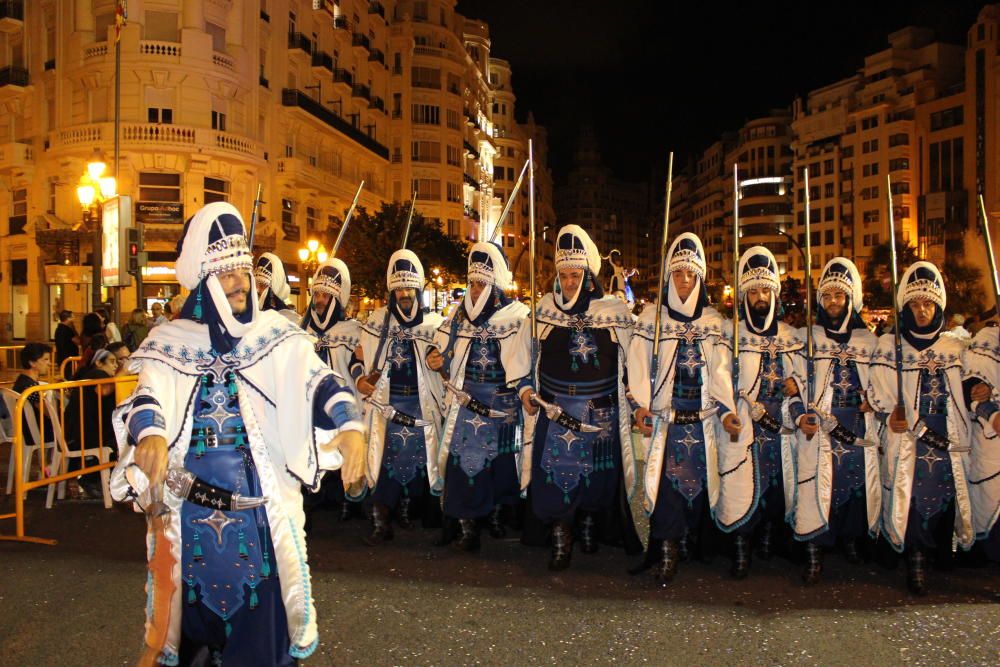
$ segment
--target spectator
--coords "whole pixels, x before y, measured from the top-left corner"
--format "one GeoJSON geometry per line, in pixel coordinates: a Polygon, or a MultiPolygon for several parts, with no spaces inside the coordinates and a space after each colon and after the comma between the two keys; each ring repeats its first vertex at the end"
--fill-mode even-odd
{"type": "MultiPolygon", "coordinates": [[[[68,310],[63,310],[58,313],[59,321],[54,334],[54,338],[56,354],[55,362],[59,368],[63,361],[68,358],[79,355],[79,348],[80,338],[72,322],[72,312],[68,310]]],[[[68,379],[68,372],[66,378],[68,379]]]]}
{"type": "Polygon", "coordinates": [[[121,375],[128,374],[128,370],[130,351],[124,342],[112,342],[107,345],[105,349],[114,355],[116,358],[118,366],[117,375],[121,375]]]}
{"type": "MultiPolygon", "coordinates": [[[[109,343],[102,329],[98,332],[91,335],[83,334],[84,343],[81,353],[81,359],[79,363],[77,376],[79,371],[89,365],[92,361],[94,355],[97,351],[102,349],[109,343]]],[[[88,316],[93,315],[97,314],[88,314],[88,316]]]]}
{"type": "Polygon", "coordinates": [[[972,334],[965,328],[966,317],[960,313],[955,313],[951,316],[947,333],[957,338],[967,344],[971,341],[972,334]]]}
{"type": "MultiPolygon", "coordinates": [[[[17,376],[11,390],[20,394],[32,387],[45,383],[39,379],[49,374],[51,361],[49,346],[35,342],[29,342],[20,350],[20,361],[22,373],[17,376]]],[[[31,434],[26,413],[22,418],[23,437],[26,444],[33,445],[37,444],[31,434]]],[[[36,420],[39,419],[41,393],[35,393],[27,398],[34,411],[36,420]]],[[[44,440],[49,442],[52,438],[52,425],[46,414],[44,440]]]]}
{"type": "Polygon", "coordinates": [[[123,342],[125,342],[130,352],[134,352],[145,339],[149,331],[144,310],[137,308],[132,311],[130,321],[124,326],[123,337],[123,342]]]}
{"type": "MultiPolygon", "coordinates": [[[[80,387],[65,409],[64,431],[69,449],[94,448],[108,445],[115,452],[115,440],[112,415],[115,405],[115,388],[112,383],[101,385],[80,387]]],[[[97,349],[94,354],[92,363],[82,369],[74,379],[79,380],[107,379],[116,375],[119,367],[116,354],[105,349],[97,349]]],[[[95,498],[103,497],[99,474],[93,473],[79,477],[78,483],[88,496],[95,498]]],[[[80,468],[80,458],[70,459],[69,471],[80,468]]],[[[86,465],[94,465],[99,461],[94,457],[87,457],[86,465]]]]}
{"type": "Polygon", "coordinates": [[[183,309],[187,296],[183,294],[178,294],[170,300],[169,304],[172,315],[171,316],[171,320],[176,319],[180,314],[183,309]]]}
{"type": "Polygon", "coordinates": [[[104,332],[107,339],[110,343],[120,342],[122,338],[120,331],[116,324],[110,319],[109,310],[105,307],[101,307],[95,311],[101,318],[104,325],[104,332]]]}
{"type": "Polygon", "coordinates": [[[168,321],[168,319],[164,314],[163,304],[159,302],[154,302],[151,308],[152,314],[151,322],[149,327],[152,328],[168,321]]]}

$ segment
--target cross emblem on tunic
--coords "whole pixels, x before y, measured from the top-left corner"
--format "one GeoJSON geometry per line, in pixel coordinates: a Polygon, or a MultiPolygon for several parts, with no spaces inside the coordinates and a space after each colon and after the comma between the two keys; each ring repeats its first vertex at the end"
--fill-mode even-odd
{"type": "Polygon", "coordinates": [[[773,357],[782,350],[784,346],[773,337],[768,337],[764,339],[764,343],[759,348],[760,353],[769,355],[773,357]]]}
{"type": "Polygon", "coordinates": [[[591,355],[592,354],[597,351],[596,346],[592,346],[584,335],[581,334],[574,337],[575,347],[571,348],[571,353],[581,358],[585,364],[591,355]]]}
{"type": "Polygon", "coordinates": [[[678,333],[678,338],[684,340],[689,346],[695,341],[703,338],[698,331],[697,332],[691,323],[685,323],[682,329],[678,333]]]}
{"type": "Polygon", "coordinates": [[[556,438],[563,440],[566,446],[567,450],[570,450],[573,443],[579,440],[580,438],[574,434],[572,430],[568,429],[563,433],[556,438]]]}
{"type": "Polygon", "coordinates": [[[489,348],[484,345],[478,348],[479,357],[473,360],[471,363],[480,367],[482,372],[485,372],[490,365],[495,361],[489,354],[489,348]]]}
{"type": "Polygon", "coordinates": [[[679,442],[686,447],[689,455],[690,455],[692,447],[700,442],[698,439],[693,436],[693,427],[689,426],[684,426],[684,432],[685,436],[679,442]]]}
{"type": "Polygon", "coordinates": [[[846,366],[851,361],[855,359],[856,355],[849,350],[846,345],[840,345],[837,351],[832,354],[832,357],[838,361],[839,365],[846,366]]]}
{"type": "Polygon", "coordinates": [[[224,405],[226,401],[225,393],[217,392],[211,398],[214,408],[212,411],[203,415],[204,418],[212,420],[217,426],[216,431],[221,434],[223,431],[223,426],[226,420],[234,415],[225,410],[224,405]]]}
{"type": "Polygon", "coordinates": [[[941,385],[941,381],[936,377],[929,378],[928,384],[930,389],[925,393],[935,404],[941,396],[947,395],[940,389],[941,385]]]}
{"type": "Polygon", "coordinates": [[[831,454],[835,456],[837,460],[836,465],[839,467],[842,463],[842,457],[850,452],[849,450],[843,446],[843,444],[838,439],[834,439],[835,446],[831,450],[831,454]]]}
{"type": "Polygon", "coordinates": [[[592,326],[593,324],[593,318],[587,315],[577,315],[569,320],[568,325],[578,332],[582,332],[583,330],[592,326]]]}
{"type": "Polygon", "coordinates": [[[932,448],[927,448],[927,451],[921,456],[916,458],[927,463],[929,473],[933,468],[934,464],[940,461],[941,459],[932,448]]]}
{"type": "Polygon", "coordinates": [[[472,420],[465,420],[465,423],[469,424],[473,426],[475,435],[478,436],[478,432],[479,428],[488,424],[488,422],[484,420],[477,414],[475,414],[472,420]]]}
{"type": "Polygon", "coordinates": [[[410,358],[404,354],[402,345],[393,345],[393,356],[389,360],[397,369],[401,368],[409,362],[410,358]]]}
{"type": "Polygon", "coordinates": [[[489,325],[484,327],[479,327],[476,331],[474,335],[479,341],[481,345],[486,343],[491,338],[495,338],[497,331],[492,325],[489,325]]]}
{"type": "Polygon", "coordinates": [[[851,375],[850,370],[846,368],[841,368],[839,371],[839,381],[833,385],[840,388],[843,393],[848,393],[853,386],[853,385],[850,379],[851,375]]]}
{"type": "Polygon", "coordinates": [[[918,365],[919,367],[927,369],[929,373],[936,374],[938,370],[944,366],[944,363],[941,361],[933,350],[929,350],[922,355],[918,365]]]}
{"type": "Polygon", "coordinates": [[[782,378],[778,371],[778,363],[776,357],[771,357],[767,363],[767,372],[762,376],[773,384],[775,384],[782,378]]]}
{"type": "Polygon", "coordinates": [[[222,532],[230,524],[238,523],[236,519],[228,517],[221,511],[217,509],[208,517],[200,519],[194,519],[191,523],[201,524],[205,525],[212,529],[217,535],[217,542],[220,547],[223,543],[222,532]]]}
{"type": "Polygon", "coordinates": [[[693,348],[688,348],[685,353],[686,360],[680,363],[680,365],[686,368],[689,375],[694,376],[705,363],[700,357],[697,350],[693,348]]]}
{"type": "Polygon", "coordinates": [[[214,378],[214,383],[218,384],[222,384],[226,381],[225,376],[230,367],[221,355],[211,355],[209,364],[198,364],[197,369],[204,374],[211,373],[214,378]]]}
{"type": "Polygon", "coordinates": [[[414,432],[409,430],[405,425],[403,428],[393,434],[402,440],[401,446],[405,447],[407,443],[409,438],[416,434],[414,432]]]}

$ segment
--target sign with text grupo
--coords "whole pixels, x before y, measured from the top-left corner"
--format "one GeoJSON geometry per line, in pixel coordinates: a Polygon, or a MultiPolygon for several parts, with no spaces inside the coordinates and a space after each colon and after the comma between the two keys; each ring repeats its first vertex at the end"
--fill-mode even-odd
{"type": "Polygon", "coordinates": [[[124,195],[119,195],[102,203],[102,244],[101,267],[101,282],[104,286],[115,287],[127,286],[131,285],[131,279],[127,271],[127,259],[123,262],[123,253],[127,251],[126,230],[132,227],[132,214],[131,197],[124,195]]]}
{"type": "Polygon", "coordinates": [[[166,202],[137,202],[135,208],[135,218],[137,223],[150,224],[184,224],[184,207],[182,203],[166,202]]]}

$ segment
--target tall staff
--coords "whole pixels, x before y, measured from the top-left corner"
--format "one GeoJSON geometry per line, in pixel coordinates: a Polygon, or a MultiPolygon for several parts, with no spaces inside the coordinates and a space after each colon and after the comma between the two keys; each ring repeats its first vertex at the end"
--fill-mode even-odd
{"type": "Polygon", "coordinates": [[[260,206],[263,202],[262,197],[262,183],[258,183],[258,186],[255,198],[253,202],[249,233],[248,238],[248,247],[250,252],[252,253],[257,223],[259,218],[259,212],[260,206]]]}
{"type": "Polygon", "coordinates": [[[366,181],[362,180],[357,190],[351,206],[346,216],[339,232],[331,253],[329,257],[336,257],[338,251],[343,241],[347,229],[351,221],[359,200],[360,195],[366,181]]]}
{"type": "Polygon", "coordinates": [[[530,262],[529,266],[530,310],[531,356],[531,367],[533,372],[537,361],[538,351],[536,304],[536,246],[535,223],[535,168],[533,156],[533,140],[529,139],[528,145],[529,185],[529,254],[530,262]]]}
{"type": "MultiPolygon", "coordinates": [[[[733,290],[732,297],[733,301],[732,314],[732,373],[734,402],[738,402],[740,396],[739,359],[739,188],[738,163],[734,163],[733,172],[734,185],[733,190],[733,252],[732,256],[733,278],[733,290]]],[[[738,435],[730,435],[730,442],[738,441],[738,435]]]]}
{"type": "Polygon", "coordinates": [[[665,194],[665,204],[660,253],[660,266],[654,327],[654,331],[650,369],[650,409],[652,407],[655,391],[656,380],[659,362],[659,356],[661,325],[661,315],[666,268],[664,264],[668,247],[667,245],[672,188],[672,173],[674,153],[669,152],[668,169],[665,194]]]}
{"type": "Polygon", "coordinates": [[[814,395],[813,391],[814,381],[814,344],[812,322],[812,265],[811,242],[811,223],[809,173],[808,167],[804,167],[804,195],[805,209],[804,213],[805,229],[805,269],[806,291],[806,321],[807,343],[806,409],[808,412],[812,406],[814,395]]]}
{"type": "Polygon", "coordinates": [[[896,236],[895,232],[894,213],[891,186],[891,178],[887,173],[886,178],[886,187],[888,207],[888,214],[890,237],[892,287],[893,291],[894,317],[895,317],[894,330],[895,364],[897,391],[897,399],[896,408],[900,411],[904,410],[902,379],[902,350],[900,324],[900,305],[898,301],[899,284],[897,264],[896,236]]]}
{"type": "Polygon", "coordinates": [[[512,190],[509,195],[507,202],[494,228],[489,240],[491,242],[495,239],[497,234],[502,227],[503,223],[509,212],[522,184],[525,174],[529,167],[530,159],[525,162],[512,190]]]}
{"type": "Polygon", "coordinates": [[[985,207],[983,195],[979,193],[978,200],[984,236],[986,242],[987,254],[989,261],[989,267],[993,285],[995,301],[995,308],[997,312],[998,320],[1000,320],[1000,279],[998,279],[997,267],[993,249],[989,227],[989,222],[985,207]]]}

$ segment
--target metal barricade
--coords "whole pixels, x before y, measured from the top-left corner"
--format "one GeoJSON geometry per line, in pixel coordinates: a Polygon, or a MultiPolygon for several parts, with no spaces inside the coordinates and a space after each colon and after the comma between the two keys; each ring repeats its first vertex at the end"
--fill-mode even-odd
{"type": "Polygon", "coordinates": [[[57,374],[53,377],[53,381],[68,377],[73,377],[77,372],[82,356],[71,356],[64,359],[59,368],[57,374]],[[66,372],[67,368],[69,371],[68,376],[66,372]]]}
{"type": "MultiPolygon", "coordinates": [[[[58,484],[83,475],[104,471],[115,466],[106,450],[107,446],[102,440],[105,419],[99,400],[103,389],[107,388],[116,395],[115,404],[120,403],[120,397],[129,395],[137,382],[137,375],[126,375],[99,379],[41,384],[28,389],[18,397],[12,416],[14,432],[14,493],[15,509],[14,513],[0,514],[0,520],[14,519],[16,526],[15,535],[0,535],[0,540],[11,540],[53,545],[56,540],[25,535],[25,493],[31,490],[58,484]],[[38,404],[40,408],[35,415],[37,431],[28,424],[37,445],[40,459],[40,474],[38,479],[26,480],[23,473],[26,435],[25,409],[35,412],[29,402],[32,396],[40,393],[38,404]],[[80,401],[78,425],[80,432],[79,442],[71,450],[65,439],[66,420],[67,398],[80,401]],[[83,394],[92,387],[97,403],[96,414],[85,413],[83,394]],[[97,421],[97,443],[87,443],[85,422],[97,421]],[[76,457],[80,458],[80,468],[64,473],[64,462],[76,457]],[[47,449],[53,449],[52,459],[58,463],[55,470],[47,462],[47,449]],[[51,425],[52,441],[46,442],[46,422],[51,425]],[[86,465],[85,459],[93,456],[99,460],[95,465],[86,465]]],[[[54,492],[54,487],[50,490],[49,503],[54,492]]]]}

